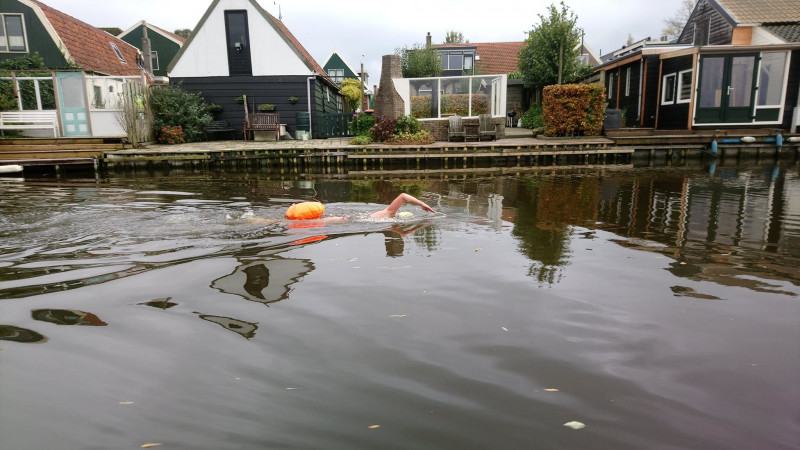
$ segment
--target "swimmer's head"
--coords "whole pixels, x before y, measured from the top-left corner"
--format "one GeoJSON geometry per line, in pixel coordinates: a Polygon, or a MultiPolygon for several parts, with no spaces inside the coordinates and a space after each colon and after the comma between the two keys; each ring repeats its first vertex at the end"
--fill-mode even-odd
{"type": "Polygon", "coordinates": [[[406,211],[402,211],[402,212],[397,213],[396,217],[399,219],[404,220],[409,220],[413,218],[414,214],[411,212],[406,211]]]}

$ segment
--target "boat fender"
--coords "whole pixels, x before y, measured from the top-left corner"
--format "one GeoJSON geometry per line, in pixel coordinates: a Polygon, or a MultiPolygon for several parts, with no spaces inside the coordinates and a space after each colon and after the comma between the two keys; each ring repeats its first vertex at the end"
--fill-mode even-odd
{"type": "Polygon", "coordinates": [[[712,155],[716,155],[718,152],[718,145],[716,140],[713,140],[711,143],[711,151],[712,155]]]}
{"type": "Polygon", "coordinates": [[[775,138],[776,147],[780,150],[783,144],[784,140],[784,139],[781,133],[778,133],[775,138]]]}
{"type": "Polygon", "coordinates": [[[306,202],[302,202],[291,205],[287,210],[285,216],[287,219],[296,220],[315,219],[319,217],[323,214],[325,209],[322,203],[314,201],[308,201],[306,202]]]}
{"type": "Polygon", "coordinates": [[[756,141],[756,138],[751,136],[741,137],[741,141],[745,143],[752,143],[756,141]]]}

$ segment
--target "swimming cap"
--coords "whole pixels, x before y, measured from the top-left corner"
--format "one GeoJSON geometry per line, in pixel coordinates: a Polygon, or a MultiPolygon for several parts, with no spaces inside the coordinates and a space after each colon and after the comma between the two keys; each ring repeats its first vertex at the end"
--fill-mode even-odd
{"type": "Polygon", "coordinates": [[[402,212],[397,213],[397,217],[400,219],[405,220],[413,219],[414,215],[412,212],[404,211],[402,212]]]}
{"type": "Polygon", "coordinates": [[[314,201],[310,201],[308,202],[303,202],[294,204],[288,208],[285,214],[286,218],[294,220],[313,219],[320,217],[324,212],[324,206],[322,203],[314,201]]]}

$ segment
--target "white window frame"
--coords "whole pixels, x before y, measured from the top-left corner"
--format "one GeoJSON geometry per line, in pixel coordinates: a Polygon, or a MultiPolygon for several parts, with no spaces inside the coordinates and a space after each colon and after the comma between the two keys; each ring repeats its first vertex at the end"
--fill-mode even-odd
{"type": "Polygon", "coordinates": [[[116,44],[112,42],[109,42],[110,45],[112,49],[118,58],[123,64],[127,64],[127,62],[116,44]]]}
{"type": "Polygon", "coordinates": [[[0,53],[18,53],[16,54],[28,53],[29,49],[27,41],[27,34],[24,14],[20,13],[0,13],[0,27],[2,27],[3,36],[5,40],[5,50],[0,50],[0,53]],[[21,21],[22,31],[22,35],[24,50],[11,50],[10,48],[8,32],[6,28],[5,21],[5,16],[18,16],[21,21]]]}
{"type": "Polygon", "coordinates": [[[625,93],[625,97],[629,97],[630,96],[630,92],[631,78],[632,69],[633,68],[629,67],[626,70],[626,80],[625,93]]]}
{"type": "Polygon", "coordinates": [[[151,51],[151,70],[155,71],[159,70],[159,66],[158,53],[157,51],[151,51]]]}
{"type": "Polygon", "coordinates": [[[674,104],[677,97],[677,73],[669,73],[671,74],[664,75],[662,79],[661,96],[661,105],[669,105],[674,104]],[[669,78],[673,78],[673,85],[672,98],[668,100],[666,97],[667,91],[666,87],[667,85],[667,81],[669,78]]]}
{"type": "Polygon", "coordinates": [[[612,72],[610,73],[609,73],[608,94],[608,99],[613,99],[614,81],[614,73],[612,72]]]}
{"type": "Polygon", "coordinates": [[[755,108],[758,109],[774,109],[779,107],[781,111],[781,117],[783,114],[789,76],[789,71],[792,53],[789,51],[784,52],[762,52],[759,56],[759,65],[757,86],[760,88],[762,83],[761,76],[761,64],[763,53],[786,53],[786,60],[784,70],[782,88],[780,97],[781,99],[778,104],[767,104],[765,105],[759,104],[758,95],[756,95],[755,108]]]}
{"type": "Polygon", "coordinates": [[[687,69],[677,73],[676,85],[675,94],[675,103],[677,104],[690,103],[692,96],[693,70],[694,69],[687,69]],[[683,80],[684,79],[683,75],[687,73],[692,74],[689,78],[689,93],[687,98],[682,98],[682,89],[684,85],[683,80]]]}
{"type": "Polygon", "coordinates": [[[328,74],[331,79],[338,84],[342,82],[344,79],[344,69],[328,69],[328,74]]]}

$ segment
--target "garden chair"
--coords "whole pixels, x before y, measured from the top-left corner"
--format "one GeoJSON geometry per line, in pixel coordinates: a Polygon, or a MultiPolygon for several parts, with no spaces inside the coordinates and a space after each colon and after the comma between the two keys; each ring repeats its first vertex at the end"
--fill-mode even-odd
{"type": "Polygon", "coordinates": [[[483,139],[483,137],[487,137],[493,140],[497,138],[497,130],[496,132],[497,125],[492,123],[492,118],[490,114],[479,114],[479,126],[478,139],[479,141],[483,139]]]}
{"type": "Polygon", "coordinates": [[[466,141],[466,132],[462,122],[462,117],[457,115],[449,116],[448,137],[448,141],[452,141],[454,137],[456,138],[460,137],[462,140],[466,141]]]}

